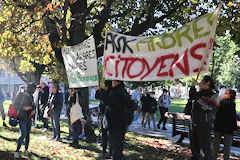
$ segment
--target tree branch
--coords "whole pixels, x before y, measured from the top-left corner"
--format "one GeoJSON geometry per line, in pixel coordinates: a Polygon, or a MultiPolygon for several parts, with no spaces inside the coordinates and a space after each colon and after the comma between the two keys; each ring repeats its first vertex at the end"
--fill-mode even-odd
{"type": "Polygon", "coordinates": [[[32,21],[30,23],[23,27],[19,30],[18,31],[12,30],[13,33],[17,34],[23,31],[28,27],[32,25],[34,23],[41,20],[42,19],[36,19],[38,20],[32,19],[32,21]]]}
{"type": "MultiPolygon", "coordinates": [[[[167,13],[158,18],[154,18],[152,14],[151,16],[150,13],[147,14],[149,14],[146,18],[146,21],[145,21],[141,23],[138,23],[136,22],[140,20],[137,20],[132,27],[131,31],[124,34],[135,36],[139,35],[146,31],[147,29],[155,27],[157,23],[161,22],[162,21],[166,18],[170,16],[174,13],[175,13],[177,9],[181,7],[186,1],[187,0],[183,1],[177,5],[176,5],[168,11],[166,12],[167,13]]],[[[149,11],[151,11],[155,8],[150,8],[153,6],[150,6],[149,11]]],[[[153,14],[155,13],[153,12],[152,12],[153,14]]]]}
{"type": "Polygon", "coordinates": [[[28,81],[26,75],[22,74],[24,73],[19,72],[16,66],[15,60],[14,57],[11,61],[10,59],[10,63],[11,67],[16,74],[25,82],[27,83],[28,81]]]}
{"type": "MultiPolygon", "coordinates": [[[[111,8],[113,1],[114,0],[107,0],[107,3],[105,7],[101,12],[99,16],[99,21],[95,26],[93,29],[93,33],[95,41],[96,46],[97,48],[99,44],[103,41],[103,37],[101,35],[102,32],[104,27],[105,27],[105,25],[110,17],[111,17],[110,12],[111,14],[111,8]]],[[[103,51],[103,46],[102,49],[97,49],[97,54],[98,56],[102,55],[103,51]]]]}
{"type": "MultiPolygon", "coordinates": [[[[32,12],[33,10],[34,12],[34,8],[35,8],[39,5],[37,4],[42,4],[40,5],[44,6],[48,3],[51,3],[51,0],[39,0],[36,2],[30,5],[27,5],[18,1],[19,0],[13,0],[14,3],[15,1],[15,6],[20,8],[25,9],[32,12]]],[[[5,0],[3,1],[7,2],[5,0]]]]}

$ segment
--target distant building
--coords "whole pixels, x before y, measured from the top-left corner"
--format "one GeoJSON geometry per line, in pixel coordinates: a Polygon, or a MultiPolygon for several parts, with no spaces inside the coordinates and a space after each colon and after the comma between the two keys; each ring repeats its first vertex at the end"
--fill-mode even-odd
{"type": "Polygon", "coordinates": [[[10,74],[5,71],[1,69],[0,70],[0,87],[2,91],[5,96],[5,97],[9,98],[15,95],[18,90],[18,89],[20,85],[24,85],[24,82],[15,74],[10,74]]]}

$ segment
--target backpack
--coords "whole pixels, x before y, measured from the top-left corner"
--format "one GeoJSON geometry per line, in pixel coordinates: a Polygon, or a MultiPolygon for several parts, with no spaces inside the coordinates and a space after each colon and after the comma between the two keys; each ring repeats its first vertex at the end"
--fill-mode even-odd
{"type": "Polygon", "coordinates": [[[9,117],[9,124],[14,127],[17,126],[17,125],[19,121],[19,112],[17,108],[18,107],[21,105],[23,105],[24,98],[24,94],[23,93],[19,93],[14,101],[14,103],[9,105],[8,115],[9,117]]]}
{"type": "Polygon", "coordinates": [[[15,107],[11,104],[10,103],[8,112],[9,120],[9,124],[14,127],[16,127],[18,123],[18,118],[19,116],[15,107]]]}

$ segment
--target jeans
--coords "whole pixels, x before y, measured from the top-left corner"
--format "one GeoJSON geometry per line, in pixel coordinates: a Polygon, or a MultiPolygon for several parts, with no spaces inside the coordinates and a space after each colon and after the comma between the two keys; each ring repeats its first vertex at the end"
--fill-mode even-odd
{"type": "Polygon", "coordinates": [[[17,142],[17,150],[15,151],[19,152],[20,149],[24,139],[25,139],[25,150],[29,150],[28,149],[30,138],[30,134],[32,122],[31,120],[26,121],[22,120],[20,120],[19,123],[21,136],[19,138],[17,142]]]}
{"type": "Polygon", "coordinates": [[[214,143],[214,158],[215,160],[217,159],[217,155],[219,150],[219,147],[221,140],[222,135],[224,138],[224,160],[228,160],[229,159],[230,151],[232,143],[232,139],[233,135],[231,134],[227,134],[219,132],[215,132],[214,143]]]}
{"type": "Polygon", "coordinates": [[[0,104],[0,110],[3,122],[5,119],[5,114],[3,106],[3,104],[0,104]]]}
{"type": "Polygon", "coordinates": [[[60,115],[61,111],[54,111],[51,117],[51,120],[53,128],[53,138],[60,138],[60,115]]]}

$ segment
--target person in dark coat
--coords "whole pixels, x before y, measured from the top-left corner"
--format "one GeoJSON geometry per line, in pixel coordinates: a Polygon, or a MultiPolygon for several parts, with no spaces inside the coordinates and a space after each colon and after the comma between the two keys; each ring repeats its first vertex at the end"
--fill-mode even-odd
{"type": "Polygon", "coordinates": [[[109,93],[108,97],[104,100],[106,100],[106,105],[110,106],[109,107],[109,110],[108,110],[106,115],[108,120],[109,133],[110,139],[110,144],[112,151],[113,160],[123,160],[124,158],[123,154],[123,150],[125,138],[125,134],[127,130],[128,126],[131,122],[133,117],[133,113],[132,111],[131,117],[126,111],[129,103],[131,102],[135,103],[132,101],[130,96],[127,92],[122,81],[114,80],[112,83],[112,88],[109,93]]]}
{"type": "Polygon", "coordinates": [[[110,150],[110,154],[107,154],[107,145],[109,142],[109,128],[106,122],[105,121],[105,120],[109,121],[106,119],[106,115],[108,107],[105,102],[104,99],[107,99],[111,89],[112,89],[112,81],[108,80],[104,81],[104,87],[97,90],[95,96],[95,98],[100,100],[100,106],[99,104],[100,109],[101,123],[102,143],[103,151],[102,149],[103,159],[107,158],[111,158],[111,147],[110,150]]]}
{"type": "Polygon", "coordinates": [[[236,130],[237,130],[237,124],[236,109],[236,105],[235,101],[236,93],[235,91],[231,89],[227,89],[223,95],[222,94],[222,99],[220,102],[220,106],[217,111],[216,116],[214,128],[215,133],[214,144],[214,159],[217,159],[217,154],[218,152],[221,139],[222,135],[224,138],[224,152],[223,150],[224,156],[224,160],[228,160],[229,158],[230,150],[232,143],[233,132],[236,130]]]}
{"type": "Polygon", "coordinates": [[[146,93],[146,95],[142,96],[141,100],[142,106],[142,127],[145,128],[146,126],[145,120],[145,116],[149,117],[148,118],[147,120],[148,124],[148,127],[151,128],[150,126],[151,118],[153,121],[153,126],[155,130],[156,128],[154,115],[156,111],[157,104],[156,100],[152,97],[151,97],[150,93],[146,93]]]}
{"type": "Polygon", "coordinates": [[[39,112],[40,117],[39,117],[42,121],[43,122],[43,126],[44,130],[47,130],[48,128],[48,119],[43,117],[44,111],[46,108],[48,103],[49,93],[49,88],[46,83],[42,82],[40,84],[41,89],[39,93],[39,112]]]}
{"type": "Polygon", "coordinates": [[[19,125],[21,136],[18,138],[17,143],[17,148],[15,153],[14,154],[14,158],[19,158],[19,153],[21,146],[23,143],[24,140],[25,148],[25,154],[29,154],[28,150],[30,138],[30,134],[32,123],[32,117],[34,116],[35,112],[35,108],[33,98],[33,94],[36,88],[36,85],[33,83],[31,83],[27,85],[27,88],[25,92],[21,93],[18,94],[13,104],[14,108],[15,106],[19,116],[19,125]]]}
{"type": "Polygon", "coordinates": [[[52,93],[49,98],[49,102],[48,100],[49,106],[51,111],[49,112],[52,112],[50,116],[51,116],[51,120],[53,128],[53,138],[51,139],[58,141],[60,140],[60,116],[63,104],[63,94],[58,91],[58,87],[57,85],[53,85],[52,88],[52,93]]]}
{"type": "Polygon", "coordinates": [[[195,87],[191,87],[189,93],[191,96],[193,100],[193,104],[192,108],[191,117],[192,123],[190,135],[190,145],[192,153],[192,160],[197,160],[201,159],[202,153],[201,155],[201,151],[203,151],[205,160],[212,160],[213,158],[213,146],[211,136],[211,132],[213,128],[214,124],[216,109],[219,104],[218,94],[216,93],[214,89],[215,89],[214,83],[211,77],[209,76],[204,76],[200,83],[199,84],[199,91],[197,92],[195,87]]]}

